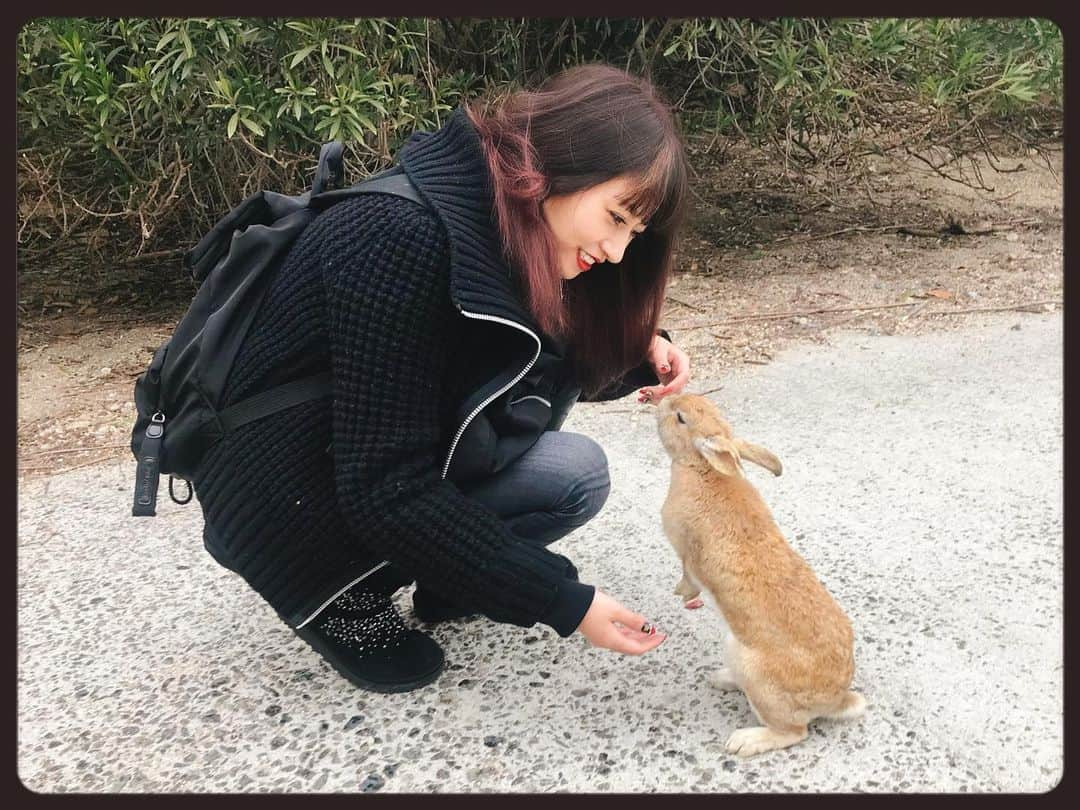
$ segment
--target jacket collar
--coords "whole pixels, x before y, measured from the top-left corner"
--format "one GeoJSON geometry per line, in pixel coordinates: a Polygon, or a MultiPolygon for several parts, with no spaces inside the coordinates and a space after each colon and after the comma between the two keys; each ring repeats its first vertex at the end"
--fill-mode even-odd
{"type": "Polygon", "coordinates": [[[451,268],[450,293],[455,305],[464,312],[509,319],[539,335],[540,330],[522,302],[516,277],[503,258],[495,219],[489,169],[482,152],[478,135],[463,107],[459,107],[438,131],[414,133],[400,150],[399,161],[407,175],[439,217],[448,235],[451,268]]]}

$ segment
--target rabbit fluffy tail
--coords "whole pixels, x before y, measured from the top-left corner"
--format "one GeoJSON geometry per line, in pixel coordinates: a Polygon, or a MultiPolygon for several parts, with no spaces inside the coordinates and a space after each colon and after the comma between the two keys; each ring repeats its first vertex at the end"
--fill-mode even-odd
{"type": "Polygon", "coordinates": [[[859,718],[864,714],[867,704],[865,698],[859,693],[852,691],[848,691],[837,704],[836,708],[823,715],[824,717],[841,720],[851,720],[859,718]]]}

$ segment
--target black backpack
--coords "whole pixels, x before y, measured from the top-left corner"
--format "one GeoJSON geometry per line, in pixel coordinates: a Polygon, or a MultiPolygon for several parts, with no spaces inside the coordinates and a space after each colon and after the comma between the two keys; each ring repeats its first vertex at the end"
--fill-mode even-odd
{"type": "Polygon", "coordinates": [[[364,193],[395,194],[426,206],[399,165],[347,188],[334,188],[343,181],[342,143],[334,142],[322,146],[312,190],[293,197],[265,190],[252,194],[215,225],[183,259],[200,288],[171,336],[155,353],[148,368],[136,381],[134,394],[137,413],[130,446],[137,461],[133,516],[155,516],[159,474],[170,474],[169,495],[179,504],[191,500],[191,484],[183,501],[173,494],[173,477],[189,482],[208,449],[236,427],[333,391],[329,371],[286,383],[222,409],[226,381],[246,334],[275,273],[292,243],[318,213],[338,201],[364,193]]]}

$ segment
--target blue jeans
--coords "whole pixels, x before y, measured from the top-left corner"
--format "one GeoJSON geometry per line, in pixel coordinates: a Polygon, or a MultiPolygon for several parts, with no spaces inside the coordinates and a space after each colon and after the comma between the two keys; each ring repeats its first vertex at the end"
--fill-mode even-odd
{"type": "MultiPolygon", "coordinates": [[[[584,524],[599,512],[606,500],[610,489],[607,459],[601,447],[590,439],[579,434],[547,430],[533,447],[514,462],[492,477],[460,487],[466,496],[479,502],[500,516],[511,533],[528,542],[546,546],[584,524]]],[[[468,612],[453,605],[417,583],[414,608],[422,598],[426,613],[439,619],[466,616],[468,612]]],[[[412,580],[404,572],[392,571],[385,574],[389,585],[372,584],[373,588],[391,591],[412,580]]]]}
{"type": "Polygon", "coordinates": [[[600,511],[610,491],[607,459],[602,448],[594,441],[580,434],[547,430],[525,454],[494,476],[462,487],[463,494],[478,501],[501,517],[512,532],[523,539],[546,546],[586,523],[600,511]]]}

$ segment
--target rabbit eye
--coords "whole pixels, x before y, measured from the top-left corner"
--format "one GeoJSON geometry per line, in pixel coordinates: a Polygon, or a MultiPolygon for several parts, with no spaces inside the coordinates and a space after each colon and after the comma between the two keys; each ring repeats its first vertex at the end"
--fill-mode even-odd
{"type": "Polygon", "coordinates": [[[682,424],[686,424],[686,421],[681,412],[677,411],[677,417],[678,421],[682,424]]]}

